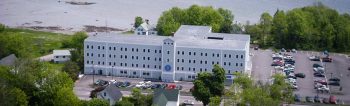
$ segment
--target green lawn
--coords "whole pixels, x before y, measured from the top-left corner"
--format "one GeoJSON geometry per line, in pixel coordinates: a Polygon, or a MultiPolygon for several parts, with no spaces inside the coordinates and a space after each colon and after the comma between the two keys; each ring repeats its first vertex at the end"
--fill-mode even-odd
{"type": "Polygon", "coordinates": [[[21,36],[25,38],[25,40],[29,40],[30,45],[29,43],[28,47],[32,47],[31,48],[32,51],[28,51],[29,54],[34,57],[38,57],[52,53],[52,50],[57,49],[62,49],[62,44],[64,40],[67,40],[71,38],[71,36],[64,34],[47,32],[37,31],[30,30],[26,29],[8,28],[6,32],[14,35],[18,35],[21,36]]]}

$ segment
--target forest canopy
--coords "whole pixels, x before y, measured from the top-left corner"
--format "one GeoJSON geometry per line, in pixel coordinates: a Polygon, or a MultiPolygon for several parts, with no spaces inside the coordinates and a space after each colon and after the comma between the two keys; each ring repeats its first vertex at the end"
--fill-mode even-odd
{"type": "Polygon", "coordinates": [[[214,8],[210,6],[206,7],[204,6],[192,5],[192,6],[186,9],[182,9],[177,7],[173,7],[173,8],[167,11],[163,12],[158,21],[157,25],[158,35],[161,35],[168,36],[175,32],[182,25],[196,25],[211,26],[213,32],[230,33],[232,32],[233,28],[233,24],[232,24],[234,17],[231,11],[226,9],[218,8],[220,9],[214,9],[214,8]]]}
{"type": "Polygon", "coordinates": [[[272,17],[269,13],[262,13],[259,24],[252,25],[248,25],[245,27],[246,33],[250,34],[253,41],[263,47],[287,48],[290,49],[294,48],[298,49],[307,50],[317,50],[321,51],[325,50],[337,52],[350,52],[350,15],[345,13],[346,14],[340,14],[335,10],[328,7],[318,2],[318,4],[301,8],[297,8],[286,12],[278,9],[272,17]]]}

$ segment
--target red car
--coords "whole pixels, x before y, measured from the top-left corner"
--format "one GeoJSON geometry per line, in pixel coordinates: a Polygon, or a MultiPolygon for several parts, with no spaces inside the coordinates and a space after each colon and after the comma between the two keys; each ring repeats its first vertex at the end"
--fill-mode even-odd
{"type": "Polygon", "coordinates": [[[174,84],[169,84],[166,89],[175,89],[176,87],[176,85],[174,84]]]}
{"type": "Polygon", "coordinates": [[[332,62],[332,58],[328,57],[325,57],[321,59],[323,60],[321,61],[326,62],[332,62]]]}
{"type": "Polygon", "coordinates": [[[337,104],[337,101],[335,96],[333,95],[332,94],[329,98],[329,103],[332,104],[337,104]]]}

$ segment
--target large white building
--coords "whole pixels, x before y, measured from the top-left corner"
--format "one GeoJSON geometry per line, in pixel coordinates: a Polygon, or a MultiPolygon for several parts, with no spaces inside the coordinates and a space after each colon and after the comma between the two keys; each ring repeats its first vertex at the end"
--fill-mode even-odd
{"type": "Polygon", "coordinates": [[[250,70],[249,68],[250,64],[249,49],[250,35],[213,33],[211,31],[211,27],[205,26],[196,26],[182,25],[174,35],[175,36],[148,36],[126,35],[106,33],[100,33],[89,36],[84,43],[84,54],[85,66],[84,73],[87,74],[109,75],[129,77],[150,78],[162,79],[164,81],[172,82],[176,80],[194,80],[197,74],[201,72],[211,72],[214,64],[219,64],[226,70],[226,74],[231,74],[235,72],[245,72],[250,70]]]}

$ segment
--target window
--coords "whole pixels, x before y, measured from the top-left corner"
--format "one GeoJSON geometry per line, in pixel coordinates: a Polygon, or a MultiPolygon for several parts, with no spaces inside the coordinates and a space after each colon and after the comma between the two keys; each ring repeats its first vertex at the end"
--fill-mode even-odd
{"type": "Polygon", "coordinates": [[[189,63],[191,63],[191,60],[189,60],[189,63]]]}
{"type": "Polygon", "coordinates": [[[116,47],[114,47],[114,50],[116,50],[116,47]]]}
{"type": "Polygon", "coordinates": [[[182,55],[184,55],[184,51],[182,51],[182,55]]]}
{"type": "Polygon", "coordinates": [[[103,55],[102,53],[102,57],[105,57],[104,53],[103,55]]]}
{"type": "Polygon", "coordinates": [[[161,53],[161,50],[159,50],[159,53],[161,53]]]}
{"type": "Polygon", "coordinates": [[[123,71],[120,71],[121,74],[123,74],[123,71]]]}
{"type": "Polygon", "coordinates": [[[89,64],[89,61],[87,61],[87,64],[89,64]]]}
{"type": "Polygon", "coordinates": [[[243,66],[243,63],[240,63],[240,66],[243,66]]]}
{"type": "Polygon", "coordinates": [[[91,53],[91,57],[93,57],[93,53],[91,53]]]}
{"type": "Polygon", "coordinates": [[[229,58],[231,58],[231,54],[229,54],[229,58]]]}
{"type": "Polygon", "coordinates": [[[148,53],[150,53],[150,49],[148,49],[148,53]]]}
{"type": "Polygon", "coordinates": [[[102,47],[103,51],[105,49],[103,45],[102,47]]]}
{"type": "Polygon", "coordinates": [[[184,59],[182,59],[182,63],[184,63],[184,59]]]}
{"type": "Polygon", "coordinates": [[[87,53],[87,56],[89,56],[89,53],[87,53]]]}
{"type": "Polygon", "coordinates": [[[125,48],[125,51],[127,51],[127,48],[125,48]]]}
{"type": "Polygon", "coordinates": [[[145,64],[143,64],[143,68],[145,68],[145,64]]]}
{"type": "Polygon", "coordinates": [[[132,67],[134,67],[134,64],[132,64],[132,67]]]}
{"type": "Polygon", "coordinates": [[[177,59],[177,62],[179,62],[179,59],[177,59]]]}
{"type": "Polygon", "coordinates": [[[241,55],[242,60],[243,59],[243,55],[241,55]]]}
{"type": "Polygon", "coordinates": [[[167,59],[167,62],[169,62],[169,59],[167,59]]]}
{"type": "Polygon", "coordinates": [[[196,54],[196,52],[194,52],[194,57],[196,54]]]}
{"type": "Polygon", "coordinates": [[[110,61],[109,64],[110,67],[112,65],[110,61]]]}
{"type": "Polygon", "coordinates": [[[159,58],[159,61],[161,61],[161,58],[159,58]]]}
{"type": "Polygon", "coordinates": [[[191,52],[189,52],[189,55],[191,55],[191,52]]]}
{"type": "Polygon", "coordinates": [[[179,67],[177,67],[177,70],[179,70],[179,67]]]}
{"type": "Polygon", "coordinates": [[[143,52],[145,52],[145,49],[143,49],[143,52]]]}
{"type": "Polygon", "coordinates": [[[120,62],[120,66],[123,66],[122,62],[121,64],[120,62]]]}
{"type": "Polygon", "coordinates": [[[143,60],[145,60],[145,57],[143,57],[143,60]]]}
{"type": "Polygon", "coordinates": [[[150,60],[150,57],[148,57],[148,60],[150,60]]]}
{"type": "Polygon", "coordinates": [[[98,57],[100,57],[100,54],[98,54],[98,57]]]}
{"type": "Polygon", "coordinates": [[[147,69],[148,68],[151,66],[147,65],[147,69]]]}
{"type": "Polygon", "coordinates": [[[226,58],[226,54],[224,54],[225,59],[226,58]]]}
{"type": "Polygon", "coordinates": [[[217,57],[219,57],[219,54],[217,54],[217,57]]]}
{"type": "Polygon", "coordinates": [[[133,72],[133,75],[136,75],[136,72],[133,72]]]}
{"type": "Polygon", "coordinates": [[[201,65],[203,61],[201,59],[200,63],[201,65]]]}
{"type": "Polygon", "coordinates": [[[100,49],[100,46],[98,46],[98,49],[100,49]]]}
{"type": "Polygon", "coordinates": [[[103,65],[106,63],[102,62],[102,66],[103,65]]]}
{"type": "Polygon", "coordinates": [[[136,67],[138,67],[138,64],[136,64],[136,67]]]}
{"type": "Polygon", "coordinates": [[[195,68],[192,68],[192,71],[195,71],[195,68]]]}
{"type": "Polygon", "coordinates": [[[184,67],[181,67],[181,70],[184,70],[184,67]]]}
{"type": "Polygon", "coordinates": [[[205,64],[207,64],[207,61],[205,61],[205,64]]]}
{"type": "Polygon", "coordinates": [[[212,61],[212,65],[216,62],[212,61]]]}
{"type": "Polygon", "coordinates": [[[109,47],[109,50],[111,50],[111,47],[109,47]]]}
{"type": "Polygon", "coordinates": [[[123,55],[120,55],[121,60],[123,57],[123,55]]]}
{"type": "Polygon", "coordinates": [[[161,69],[161,68],[160,64],[158,68],[161,69]]]}
{"type": "Polygon", "coordinates": [[[138,60],[138,56],[136,56],[136,60],[138,60]]]}
{"type": "Polygon", "coordinates": [[[201,53],[201,56],[203,56],[203,53],[201,53]]]}
{"type": "Polygon", "coordinates": [[[238,66],[238,63],[236,63],[236,66],[238,66]]]}
{"type": "Polygon", "coordinates": [[[193,60],[193,63],[195,63],[195,60],[193,60]]]}
{"type": "Polygon", "coordinates": [[[134,56],[132,56],[132,59],[134,59],[134,56]]]}
{"type": "Polygon", "coordinates": [[[167,54],[170,54],[170,51],[167,51],[167,54]]]}
{"type": "Polygon", "coordinates": [[[231,62],[227,63],[230,65],[228,66],[231,66],[231,62]]]}
{"type": "Polygon", "coordinates": [[[205,56],[207,56],[207,53],[205,53],[205,56]]]}
{"type": "Polygon", "coordinates": [[[116,55],[114,55],[114,58],[116,58],[116,55]]]}
{"type": "Polygon", "coordinates": [[[98,61],[99,66],[100,65],[100,61],[98,61]]]}
{"type": "Polygon", "coordinates": [[[155,66],[154,64],[154,68],[157,68],[156,64],[155,66]]]}
{"type": "Polygon", "coordinates": [[[124,59],[127,59],[127,55],[123,56],[126,58],[124,59]]]}
{"type": "Polygon", "coordinates": [[[238,55],[236,55],[236,58],[238,58],[238,55]]]}
{"type": "Polygon", "coordinates": [[[157,50],[155,50],[155,53],[157,53],[157,50]]]}
{"type": "Polygon", "coordinates": [[[154,58],[154,61],[157,61],[157,58],[154,58]]]}
{"type": "Polygon", "coordinates": [[[213,53],[212,56],[213,57],[216,55],[213,53]]]}
{"type": "Polygon", "coordinates": [[[138,52],[138,48],[137,47],[136,52],[138,52]]]}
{"type": "Polygon", "coordinates": [[[93,46],[91,46],[91,49],[93,49],[93,46]]]}
{"type": "Polygon", "coordinates": [[[123,48],[121,46],[120,51],[123,51],[123,48]]]}
{"type": "Polygon", "coordinates": [[[106,92],[104,92],[104,96],[106,96],[106,92]]]}
{"type": "Polygon", "coordinates": [[[224,62],[224,65],[226,65],[226,62],[224,62]]]}
{"type": "Polygon", "coordinates": [[[134,48],[132,48],[132,52],[134,52],[134,48]]]}
{"type": "Polygon", "coordinates": [[[180,51],[178,51],[177,53],[179,56],[180,52],[180,51]]]}
{"type": "Polygon", "coordinates": [[[87,45],[87,50],[89,47],[89,45],[87,45]]]}
{"type": "Polygon", "coordinates": [[[112,57],[110,53],[109,56],[110,59],[112,57]]]}

